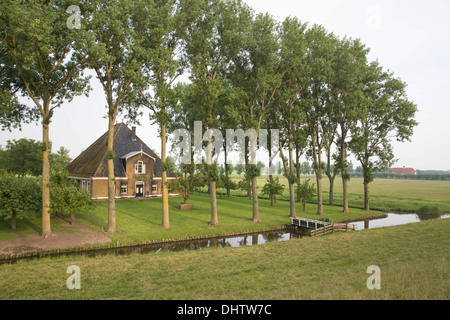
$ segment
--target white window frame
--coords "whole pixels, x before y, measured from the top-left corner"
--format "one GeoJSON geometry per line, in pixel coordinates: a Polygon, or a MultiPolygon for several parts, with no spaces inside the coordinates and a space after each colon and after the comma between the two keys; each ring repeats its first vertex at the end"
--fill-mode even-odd
{"type": "Polygon", "coordinates": [[[152,183],[152,194],[157,194],[158,192],[158,183],[152,183]]]}
{"type": "Polygon", "coordinates": [[[89,181],[86,181],[86,191],[90,192],[91,190],[91,181],[87,180],[89,181]]]}
{"type": "Polygon", "coordinates": [[[124,194],[128,194],[128,184],[121,184],[120,189],[120,191],[122,195],[124,194]],[[126,188],[124,190],[126,191],[124,192],[123,193],[123,188],[126,188]]]}
{"type": "Polygon", "coordinates": [[[146,174],[146,166],[143,161],[138,161],[136,165],[135,166],[135,174],[146,174]]]}

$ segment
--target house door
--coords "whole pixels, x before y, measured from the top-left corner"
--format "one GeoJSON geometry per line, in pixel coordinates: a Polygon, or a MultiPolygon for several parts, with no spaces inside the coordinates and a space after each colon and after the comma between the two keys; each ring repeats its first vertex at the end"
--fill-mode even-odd
{"type": "Polygon", "coordinates": [[[144,182],[137,182],[136,185],[136,197],[144,197],[144,182]]]}

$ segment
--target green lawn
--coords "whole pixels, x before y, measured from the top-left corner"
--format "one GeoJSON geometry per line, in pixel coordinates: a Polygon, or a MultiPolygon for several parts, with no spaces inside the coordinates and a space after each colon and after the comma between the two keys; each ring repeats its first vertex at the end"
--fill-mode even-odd
{"type": "MultiPolygon", "coordinates": [[[[279,201],[271,208],[269,200],[261,199],[259,204],[261,223],[252,223],[250,220],[252,216],[252,201],[244,197],[218,198],[218,206],[219,226],[215,227],[207,226],[210,219],[210,202],[209,195],[204,194],[200,197],[197,193],[190,198],[190,203],[195,204],[195,210],[189,211],[180,211],[176,209],[182,198],[170,198],[170,220],[171,228],[167,230],[160,229],[161,217],[161,199],[145,200],[116,200],[116,219],[117,227],[122,232],[114,234],[108,234],[112,239],[114,243],[118,242],[122,244],[138,243],[158,240],[177,239],[201,236],[220,235],[272,229],[281,227],[290,222],[289,215],[289,201],[279,201]]],[[[18,222],[16,231],[10,231],[8,222],[0,222],[0,240],[5,240],[23,236],[27,234],[40,232],[40,225],[41,221],[39,217],[29,217],[18,222]]],[[[77,216],[77,221],[83,223],[96,230],[102,231],[107,225],[107,201],[100,201],[92,213],[81,214],[77,216]]],[[[350,214],[343,214],[341,208],[325,206],[325,215],[319,218],[327,218],[333,221],[352,219],[382,214],[381,212],[367,212],[360,209],[352,209],[350,214]]],[[[316,219],[316,206],[312,204],[307,205],[307,211],[303,212],[299,203],[296,215],[307,218],[316,219]]],[[[52,218],[52,227],[54,231],[66,231],[60,224],[64,221],[59,218],[52,218]]]]}
{"type": "Polygon", "coordinates": [[[213,300],[217,299],[234,300],[262,299],[269,300],[285,299],[290,300],[315,299],[424,299],[435,299],[448,300],[450,296],[449,264],[450,254],[450,219],[445,219],[388,228],[336,234],[318,238],[306,238],[280,243],[273,243],[259,246],[182,252],[124,256],[108,256],[95,258],[73,257],[40,260],[0,266],[0,299],[149,299],[194,300],[198,299],[213,300]],[[67,276],[66,271],[70,265],[79,265],[81,272],[81,290],[69,291],[66,286],[67,276]],[[367,290],[366,283],[369,276],[366,271],[371,264],[381,267],[381,290],[367,290]]]}

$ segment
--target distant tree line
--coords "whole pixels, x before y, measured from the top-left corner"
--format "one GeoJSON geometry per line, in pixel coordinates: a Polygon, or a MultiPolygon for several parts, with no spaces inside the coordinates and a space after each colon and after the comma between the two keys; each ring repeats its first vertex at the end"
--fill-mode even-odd
{"type": "MultiPolygon", "coordinates": [[[[407,174],[397,174],[389,172],[379,172],[373,174],[374,178],[389,179],[394,179],[417,180],[425,180],[446,181],[450,181],[450,173],[424,173],[419,170],[417,175],[407,174]]],[[[363,177],[362,173],[354,172],[351,177],[363,177]]]]}

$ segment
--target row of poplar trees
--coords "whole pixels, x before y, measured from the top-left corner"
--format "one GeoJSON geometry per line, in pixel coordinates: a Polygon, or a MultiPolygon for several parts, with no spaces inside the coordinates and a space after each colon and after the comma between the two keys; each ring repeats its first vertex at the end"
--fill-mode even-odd
{"type": "MultiPolygon", "coordinates": [[[[368,49],[358,40],[340,39],[319,25],[309,26],[294,18],[288,18],[280,24],[268,14],[255,14],[251,8],[239,0],[140,0],[32,1],[2,0],[0,6],[0,123],[3,129],[11,129],[23,123],[39,120],[42,124],[43,158],[42,237],[50,235],[49,144],[52,117],[57,108],[77,96],[89,94],[91,78],[84,73],[90,69],[101,84],[106,98],[108,122],[108,165],[109,179],[108,232],[116,232],[113,163],[115,155],[113,148],[114,125],[119,114],[124,113],[131,119],[136,119],[146,109],[150,110],[150,121],[159,124],[162,148],[163,182],[162,228],[170,228],[167,180],[167,132],[175,120],[174,111],[194,114],[207,128],[274,129],[280,129],[281,138],[278,150],[270,150],[272,155],[280,151],[289,181],[291,204],[291,216],[295,216],[294,173],[295,156],[305,154],[313,160],[318,190],[318,215],[323,214],[321,180],[325,172],[334,181],[339,169],[344,186],[344,211],[348,212],[346,160],[352,152],[363,168],[367,210],[369,209],[368,188],[373,172],[393,162],[392,139],[404,141],[412,136],[416,106],[406,98],[405,84],[375,62],[368,62],[368,49]],[[17,99],[22,94],[32,102],[24,105],[17,99]],[[189,84],[178,83],[182,75],[189,75],[189,84]],[[329,167],[322,165],[324,155],[329,167]]],[[[209,183],[211,202],[211,225],[218,225],[215,185],[216,177],[215,166],[210,166],[209,183]]],[[[247,171],[252,180],[253,222],[259,222],[256,171],[248,164],[247,171]]]]}

